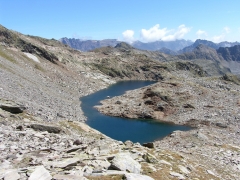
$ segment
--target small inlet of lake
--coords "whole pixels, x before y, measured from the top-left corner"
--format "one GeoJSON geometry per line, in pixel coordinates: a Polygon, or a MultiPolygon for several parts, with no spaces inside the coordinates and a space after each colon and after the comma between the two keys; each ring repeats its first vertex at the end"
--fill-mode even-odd
{"type": "Polygon", "coordinates": [[[86,124],[93,128],[110,137],[116,140],[123,141],[130,140],[135,143],[138,142],[140,143],[151,142],[155,140],[160,139],[168,135],[172,132],[176,130],[186,131],[191,129],[190,127],[159,122],[155,120],[131,119],[116,117],[107,116],[97,111],[94,107],[95,105],[99,105],[101,100],[105,100],[108,96],[110,97],[122,95],[126,91],[135,89],[156,83],[152,81],[121,81],[117,83],[95,93],[81,98],[81,106],[84,114],[87,118],[86,124]]]}

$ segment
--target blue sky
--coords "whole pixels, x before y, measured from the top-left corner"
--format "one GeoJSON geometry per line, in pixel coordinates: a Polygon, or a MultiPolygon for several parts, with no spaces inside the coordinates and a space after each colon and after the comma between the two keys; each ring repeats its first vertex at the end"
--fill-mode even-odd
{"type": "Polygon", "coordinates": [[[169,41],[178,39],[195,40],[199,38],[210,40],[216,42],[225,41],[236,41],[240,42],[240,9],[239,11],[240,4],[239,0],[163,0],[67,0],[0,0],[0,24],[10,29],[26,34],[50,38],[59,39],[63,37],[86,39],[115,39],[124,40],[130,42],[137,40],[148,42],[159,40],[169,41]]]}

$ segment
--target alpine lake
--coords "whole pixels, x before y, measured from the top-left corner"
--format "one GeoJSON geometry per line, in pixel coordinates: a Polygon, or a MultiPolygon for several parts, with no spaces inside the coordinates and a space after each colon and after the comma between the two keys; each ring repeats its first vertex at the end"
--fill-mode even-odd
{"type": "Polygon", "coordinates": [[[108,97],[118,96],[124,94],[125,91],[136,89],[156,83],[155,81],[121,81],[112,85],[105,89],[99,91],[90,95],[80,98],[81,102],[81,107],[84,113],[87,118],[86,124],[93,128],[110,137],[116,140],[123,141],[129,140],[135,143],[137,142],[141,143],[152,142],[163,138],[171,133],[176,130],[186,131],[191,129],[192,127],[160,122],[156,120],[152,119],[129,119],[117,117],[113,117],[102,114],[96,109],[93,107],[96,105],[100,105],[100,101],[105,99],[108,97]]]}

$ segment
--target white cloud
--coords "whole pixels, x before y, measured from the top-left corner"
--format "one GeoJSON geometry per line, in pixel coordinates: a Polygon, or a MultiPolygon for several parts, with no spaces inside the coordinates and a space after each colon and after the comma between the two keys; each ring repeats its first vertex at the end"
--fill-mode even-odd
{"type": "Polygon", "coordinates": [[[230,29],[230,28],[226,26],[226,27],[223,28],[223,30],[222,34],[213,36],[212,39],[213,42],[218,43],[224,41],[226,41],[226,37],[228,33],[229,34],[231,30],[230,29]]]}
{"type": "Polygon", "coordinates": [[[124,41],[126,41],[130,43],[132,43],[134,40],[134,31],[132,30],[127,30],[122,33],[124,41]]]}
{"type": "Polygon", "coordinates": [[[202,38],[207,36],[207,32],[202,30],[198,30],[196,33],[196,34],[198,37],[198,39],[202,38]]]}
{"type": "Polygon", "coordinates": [[[224,32],[228,34],[229,32],[230,34],[230,28],[228,27],[224,27],[224,32]]]}
{"type": "Polygon", "coordinates": [[[218,43],[224,41],[225,35],[226,34],[220,34],[222,35],[214,36],[212,37],[212,41],[216,43],[218,43]]]}
{"type": "Polygon", "coordinates": [[[147,30],[148,29],[142,29],[141,32],[141,37],[142,41],[147,42],[151,42],[159,40],[168,41],[172,41],[174,40],[183,38],[185,34],[187,34],[190,30],[191,28],[185,26],[184,24],[179,26],[177,30],[169,30],[166,28],[164,28],[160,29],[160,25],[158,24],[156,24],[156,25],[147,30]]]}

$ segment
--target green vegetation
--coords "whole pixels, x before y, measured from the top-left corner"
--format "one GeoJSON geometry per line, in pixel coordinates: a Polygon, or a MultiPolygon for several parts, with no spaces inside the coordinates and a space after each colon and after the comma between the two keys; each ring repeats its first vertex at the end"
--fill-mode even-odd
{"type": "Polygon", "coordinates": [[[36,63],[34,66],[34,68],[39,70],[43,72],[45,72],[45,71],[42,67],[41,65],[36,63]]]}
{"type": "Polygon", "coordinates": [[[226,81],[232,82],[238,85],[240,85],[240,79],[235,75],[227,73],[228,74],[225,74],[220,78],[226,81]]]}
{"type": "Polygon", "coordinates": [[[7,60],[8,60],[13,63],[17,63],[17,62],[14,58],[7,54],[3,48],[1,46],[0,49],[0,56],[7,60]]]}

